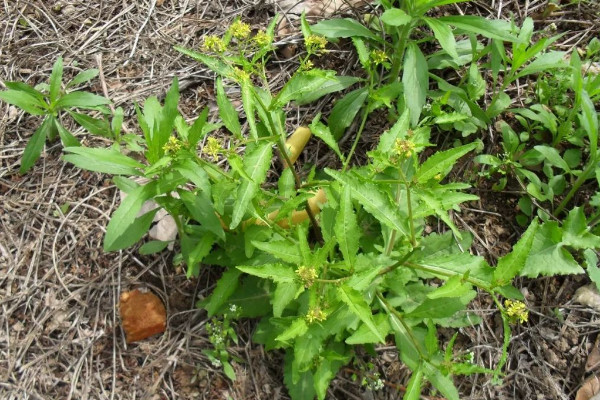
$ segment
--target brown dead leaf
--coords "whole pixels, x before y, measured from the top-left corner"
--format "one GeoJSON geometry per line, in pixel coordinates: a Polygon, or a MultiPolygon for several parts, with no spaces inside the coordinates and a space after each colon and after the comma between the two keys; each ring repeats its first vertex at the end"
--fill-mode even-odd
{"type": "Polygon", "coordinates": [[[166,325],[166,311],[162,302],[157,296],[150,292],[143,292],[138,289],[132,291],[122,293],[120,299],[120,312],[123,328],[125,332],[127,343],[139,341],[158,333],[164,332],[166,325]]]}
{"type": "Polygon", "coordinates": [[[164,2],[164,0],[156,0],[156,6],[162,6],[164,2]]]}
{"type": "Polygon", "coordinates": [[[588,356],[585,366],[585,371],[588,372],[598,368],[600,365],[600,335],[598,335],[594,344],[588,356]]]}
{"type": "Polygon", "coordinates": [[[594,375],[586,380],[578,391],[575,400],[598,400],[598,396],[600,393],[600,379],[594,375]]]}

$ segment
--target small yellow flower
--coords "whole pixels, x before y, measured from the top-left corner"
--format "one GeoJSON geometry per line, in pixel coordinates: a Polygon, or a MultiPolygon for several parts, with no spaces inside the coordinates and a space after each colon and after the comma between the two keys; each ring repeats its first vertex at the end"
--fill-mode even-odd
{"type": "Polygon", "coordinates": [[[238,82],[240,83],[249,81],[250,79],[250,75],[245,71],[239,68],[234,68],[233,70],[233,74],[232,78],[238,82]]]}
{"type": "Polygon", "coordinates": [[[326,38],[322,36],[318,35],[309,35],[305,40],[305,44],[308,54],[321,54],[325,52],[325,48],[328,42],[326,38]]]}
{"type": "Polygon", "coordinates": [[[387,62],[389,58],[385,52],[381,50],[372,50],[370,54],[370,58],[375,65],[379,65],[385,63],[383,62],[387,62]]]}
{"type": "Polygon", "coordinates": [[[253,41],[260,47],[266,47],[270,45],[273,39],[272,36],[268,35],[264,30],[260,30],[253,38],[253,41]]]}
{"type": "Polygon", "coordinates": [[[522,301],[505,300],[504,304],[506,308],[506,313],[511,321],[514,323],[518,322],[522,324],[523,323],[528,321],[528,311],[526,306],[522,301]]]}
{"type": "Polygon", "coordinates": [[[241,20],[236,20],[230,27],[231,35],[237,39],[244,39],[248,37],[250,35],[251,29],[249,24],[241,22],[241,20]]]}
{"type": "Polygon", "coordinates": [[[167,142],[163,147],[163,151],[168,154],[169,153],[175,153],[180,150],[182,146],[180,141],[174,136],[171,136],[167,142]]]}
{"type": "Polygon", "coordinates": [[[226,50],[226,46],[222,39],[215,35],[209,35],[204,37],[203,46],[203,50],[218,53],[222,53],[226,50]]]}
{"type": "Polygon", "coordinates": [[[410,157],[412,155],[415,148],[415,144],[412,141],[404,139],[396,139],[394,146],[394,151],[397,155],[401,157],[406,158],[410,157]]]}
{"type": "Polygon", "coordinates": [[[218,160],[218,154],[222,152],[223,148],[219,140],[213,137],[209,137],[203,149],[204,153],[210,156],[216,161],[218,160]]]}
{"type": "Polygon", "coordinates": [[[303,282],[305,287],[308,288],[313,285],[314,281],[318,276],[316,270],[312,267],[300,266],[295,272],[300,278],[303,282]]]}
{"type": "Polygon", "coordinates": [[[311,60],[307,60],[301,67],[301,70],[306,71],[310,70],[314,68],[314,64],[311,60]]]}
{"type": "Polygon", "coordinates": [[[326,313],[319,308],[321,307],[314,307],[309,310],[305,317],[308,323],[312,323],[316,321],[321,322],[325,320],[326,320],[326,313]]]}

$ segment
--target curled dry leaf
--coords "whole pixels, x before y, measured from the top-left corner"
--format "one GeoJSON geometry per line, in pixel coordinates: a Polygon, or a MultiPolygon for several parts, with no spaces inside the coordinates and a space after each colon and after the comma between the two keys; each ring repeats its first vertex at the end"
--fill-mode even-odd
{"type": "Polygon", "coordinates": [[[166,325],[166,311],[162,302],[157,296],[150,292],[144,292],[138,289],[128,292],[122,292],[120,299],[120,313],[123,330],[125,331],[127,343],[142,340],[155,334],[164,332],[166,325]]]}

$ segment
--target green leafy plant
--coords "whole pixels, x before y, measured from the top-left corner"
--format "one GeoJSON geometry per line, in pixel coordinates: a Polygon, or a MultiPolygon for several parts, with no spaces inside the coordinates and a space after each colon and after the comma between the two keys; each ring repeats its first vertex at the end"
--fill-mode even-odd
{"type": "Polygon", "coordinates": [[[59,137],[64,147],[79,146],[79,142],[61,123],[61,114],[66,111],[78,121],[86,121],[92,117],[75,112],[76,109],[85,109],[104,110],[105,114],[110,112],[103,107],[109,103],[108,99],[85,91],[75,90],[76,87],[91,80],[98,74],[98,70],[93,69],[81,71],[62,88],[63,62],[60,57],[54,64],[48,84],[41,84],[34,87],[21,82],[3,82],[8,90],[0,92],[0,99],[18,107],[30,114],[44,116],[44,119],[27,144],[21,162],[20,172],[25,173],[35,164],[43,149],[46,139],[53,141],[59,137]]]}
{"type": "MultiPolygon", "coordinates": [[[[212,123],[206,107],[192,123],[178,112],[179,90],[176,78],[162,102],[152,96],[136,109],[140,135],[112,134],[110,147],[87,148],[68,143],[63,159],[81,168],[113,175],[116,186],[127,194],[110,219],[103,242],[106,252],[132,246],[143,238],[160,207],[167,211],[177,226],[176,262],[186,264],[188,276],[198,276],[201,264],[224,270],[212,294],[198,303],[212,319],[207,328],[213,347],[204,353],[232,379],[236,379],[228,344],[236,341],[233,318],[260,317],[254,341],[285,352],[284,380],[293,399],[324,399],[331,379],[355,357],[357,345],[370,349],[376,344],[394,342],[403,363],[412,371],[403,399],[419,399],[427,381],[448,400],[460,397],[451,377],[486,372],[500,383],[510,344],[511,324],[527,322],[528,314],[522,295],[512,284],[514,277],[581,272],[582,258],[592,278],[600,281],[593,248],[600,247],[600,236],[591,230],[581,207],[571,209],[562,225],[548,215],[533,219],[510,253],[499,259],[495,267],[469,252],[472,236],[456,227],[448,212],[478,197],[466,192],[471,185],[452,179],[451,170],[465,156],[481,146],[476,141],[433,152],[432,130],[473,133],[509,107],[502,90],[494,93],[485,112],[477,103],[485,94],[485,83],[477,62],[488,56],[494,80],[504,73],[503,84],[551,67],[563,68],[562,54],[544,53],[553,38],[530,45],[533,23],[527,20],[519,31],[509,23],[468,16],[426,17],[428,10],[457,0],[408,1],[397,7],[390,1],[381,1],[385,13],[371,19],[369,28],[351,19],[325,21],[311,27],[303,17],[301,22],[306,50],[292,76],[278,90],[270,87],[266,66],[273,42],[274,23],[256,33],[238,19],[220,36],[205,36],[202,52],[176,47],[179,51],[199,61],[216,74],[215,90],[220,122],[212,123]],[[437,327],[456,328],[476,324],[480,318],[467,307],[479,292],[488,294],[500,312],[504,329],[503,345],[496,365],[478,365],[468,356],[454,353],[455,336],[447,343],[439,343],[437,327]],[[345,77],[313,66],[329,45],[325,38],[352,38],[367,79],[345,77]],[[338,100],[325,125],[317,114],[308,128],[302,127],[288,140],[286,110],[290,103],[304,104],[359,83],[367,83],[338,100]],[[363,166],[353,166],[354,153],[370,112],[380,107],[389,108],[392,125],[382,133],[363,166]],[[295,165],[311,132],[331,149],[343,166],[338,169],[295,165]],[[350,151],[342,152],[337,141],[362,109],[361,123],[350,151]],[[466,72],[464,79],[456,86],[430,72],[445,66],[466,72]],[[427,58],[412,37],[418,33],[440,44],[441,50],[427,58]],[[426,234],[427,226],[439,219],[448,231],[426,234]],[[243,114],[238,113],[231,98],[239,88],[243,114]],[[493,40],[485,46],[477,41],[477,33],[493,40]],[[510,58],[503,49],[505,39],[513,45],[510,58]],[[469,38],[457,43],[453,29],[469,38]],[[143,205],[151,199],[157,205],[150,211],[143,205]],[[433,103],[423,111],[428,97],[433,103]]],[[[580,174],[563,166],[547,143],[527,150],[527,138],[502,124],[505,157],[479,156],[497,172],[515,174],[528,188],[533,183],[548,202],[559,192],[528,168],[544,162],[544,171],[570,173],[580,187],[596,170],[598,120],[584,78],[574,73],[573,84],[578,91],[576,118],[590,143],[588,160],[580,174]]],[[[152,240],[142,247],[145,254],[164,249],[167,243],[152,240]]],[[[570,200],[571,188],[553,214],[558,217],[570,200]]],[[[55,74],[51,79],[50,98],[59,98],[55,74]]],[[[18,100],[35,113],[46,108],[18,100]]],[[[102,120],[77,117],[95,127],[102,120]]],[[[573,70],[581,71],[573,57],[573,70]]]]}

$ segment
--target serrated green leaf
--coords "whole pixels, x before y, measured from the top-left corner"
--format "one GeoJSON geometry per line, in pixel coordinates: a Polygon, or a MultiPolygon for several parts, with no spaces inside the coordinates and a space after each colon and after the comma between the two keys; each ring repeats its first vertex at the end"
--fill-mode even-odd
{"type": "Polygon", "coordinates": [[[425,161],[420,167],[415,176],[415,177],[419,183],[424,183],[440,174],[439,178],[444,178],[457,160],[464,155],[477,147],[477,143],[470,143],[452,149],[436,153],[425,161]]]}
{"type": "Polygon", "coordinates": [[[370,330],[374,333],[380,343],[385,343],[385,339],[378,330],[373,318],[371,309],[361,293],[346,285],[341,285],[337,290],[340,300],[346,304],[351,312],[360,318],[363,323],[368,326],[370,330]]]}
{"type": "Polygon", "coordinates": [[[454,59],[458,59],[458,54],[456,48],[456,41],[453,32],[447,24],[443,23],[436,19],[427,17],[423,17],[424,20],[432,30],[436,39],[437,39],[443,49],[454,59]]]}
{"type": "MultiPolygon", "coordinates": [[[[110,251],[119,246],[119,241],[124,233],[135,220],[137,215],[145,201],[152,197],[156,194],[157,184],[155,180],[145,185],[139,186],[131,191],[114,213],[112,214],[111,219],[107,227],[104,239],[104,247],[105,251],[110,251]]],[[[87,149],[90,150],[102,150],[100,149],[87,149]]]]}
{"type": "Polygon", "coordinates": [[[208,194],[204,191],[194,194],[188,191],[180,190],[178,193],[185,206],[195,220],[208,230],[213,233],[218,237],[223,240],[225,239],[225,233],[208,194]]]}
{"type": "Polygon", "coordinates": [[[456,27],[462,30],[482,35],[489,38],[503,40],[501,41],[515,42],[519,39],[511,33],[512,28],[510,22],[503,20],[492,20],[478,16],[472,15],[456,15],[454,16],[447,16],[438,18],[439,21],[456,27]]]}
{"type": "Polygon", "coordinates": [[[293,282],[298,278],[293,268],[293,267],[280,264],[263,264],[265,265],[253,266],[236,266],[237,269],[250,275],[257,276],[266,279],[270,279],[277,283],[289,283],[293,282]]]}
{"type": "Polygon", "coordinates": [[[309,95],[309,98],[314,98],[315,91],[319,90],[330,81],[333,83],[339,82],[335,79],[335,71],[327,71],[316,69],[307,71],[299,72],[293,75],[292,77],[284,86],[274,99],[270,107],[272,109],[283,107],[291,101],[298,100],[302,103],[308,103],[304,98],[305,95],[309,95]]]}
{"type": "Polygon", "coordinates": [[[429,78],[427,61],[418,46],[410,41],[405,54],[402,81],[404,88],[404,98],[406,106],[410,111],[411,125],[415,126],[418,124],[422,109],[426,102],[426,97],[429,85],[429,78]]]}
{"type": "Polygon", "coordinates": [[[264,181],[271,162],[272,152],[271,142],[262,141],[258,144],[247,153],[244,160],[244,169],[246,173],[253,181],[243,180],[237,192],[237,197],[234,205],[230,229],[236,228],[241,221],[250,203],[258,191],[260,186],[264,181]]]}
{"type": "MultiPolygon", "coordinates": [[[[345,343],[353,345],[359,344],[374,343],[379,343],[379,337],[373,333],[369,327],[362,322],[358,329],[350,336],[345,340],[345,343]]],[[[380,334],[379,336],[385,337],[390,332],[391,328],[388,321],[387,315],[383,313],[378,314],[374,315],[374,321],[378,331],[380,334]]]]}
{"type": "Polygon", "coordinates": [[[571,171],[569,166],[556,149],[552,147],[544,145],[538,145],[534,146],[535,150],[536,150],[544,156],[545,160],[549,162],[553,166],[560,168],[567,172],[571,171]]]}
{"type": "Polygon", "coordinates": [[[563,230],[563,236],[562,241],[564,245],[579,249],[596,249],[600,248],[600,237],[590,232],[583,209],[580,207],[574,207],[569,213],[564,223],[563,230]]]}
{"type": "MultiPolygon", "coordinates": [[[[136,218],[127,226],[125,228],[115,241],[108,246],[106,244],[106,235],[105,238],[105,242],[104,251],[110,252],[124,249],[133,245],[139,241],[148,231],[158,210],[158,208],[136,218]]],[[[108,229],[107,234],[108,236],[108,229]]]]}
{"type": "Polygon", "coordinates": [[[511,281],[524,267],[528,257],[539,225],[536,219],[534,220],[523,234],[510,253],[500,258],[494,272],[494,285],[499,286],[503,286],[510,283],[511,281]]]}
{"type": "Polygon", "coordinates": [[[350,92],[336,102],[330,114],[328,121],[328,125],[335,139],[339,140],[347,127],[349,127],[363,105],[368,95],[368,91],[366,87],[363,87],[350,92]]]}
{"type": "Polygon", "coordinates": [[[63,150],[68,153],[62,157],[66,161],[71,163],[80,168],[92,171],[101,172],[109,174],[122,175],[142,175],[139,169],[143,169],[144,165],[131,158],[124,155],[114,148],[97,148],[75,147],[67,147],[63,150]]]}
{"type": "Polygon", "coordinates": [[[249,128],[251,137],[254,139],[258,139],[258,132],[256,124],[255,108],[256,110],[255,101],[253,95],[253,89],[252,84],[248,81],[242,81],[241,85],[242,103],[243,108],[245,113],[249,128]]]}
{"type": "Polygon", "coordinates": [[[447,280],[442,286],[431,292],[427,293],[427,297],[430,299],[436,299],[448,297],[461,297],[468,292],[472,290],[472,285],[468,283],[463,281],[463,277],[459,275],[454,275],[447,280]]]}
{"type": "Polygon", "coordinates": [[[559,51],[550,51],[539,56],[532,62],[526,66],[517,74],[516,79],[527,75],[534,74],[547,71],[551,69],[562,68],[566,68],[568,65],[564,60],[567,52],[559,51]]]}
{"type": "Polygon", "coordinates": [[[184,48],[180,46],[174,46],[175,49],[180,52],[191,57],[196,60],[201,62],[214,72],[222,76],[229,76],[233,74],[233,70],[231,66],[216,58],[184,48]]]}
{"type": "Polygon", "coordinates": [[[273,313],[274,317],[281,317],[283,312],[285,308],[303,289],[303,285],[298,282],[281,282],[283,283],[278,283],[273,295],[272,301],[273,307],[273,313]]]}
{"type": "Polygon", "coordinates": [[[219,110],[219,115],[224,124],[226,128],[238,138],[241,138],[241,126],[239,121],[237,112],[227,97],[224,90],[222,80],[219,76],[216,81],[216,98],[219,110]]]}
{"type": "Polygon", "coordinates": [[[406,390],[402,399],[405,400],[420,400],[422,381],[423,383],[423,372],[421,366],[415,371],[413,372],[409,380],[406,390]]]}
{"type": "Polygon", "coordinates": [[[586,90],[581,90],[581,105],[582,113],[580,117],[581,125],[585,130],[590,141],[590,153],[592,158],[595,159],[597,151],[599,126],[598,123],[598,116],[594,104],[586,90]]]}
{"type": "Polygon", "coordinates": [[[238,269],[232,268],[223,273],[221,277],[218,281],[215,288],[208,299],[204,306],[209,318],[216,314],[219,310],[228,300],[238,287],[241,273],[238,269]]]}
{"type": "Polygon", "coordinates": [[[408,231],[405,225],[406,218],[400,215],[397,207],[392,204],[387,195],[383,194],[376,185],[371,184],[358,181],[357,179],[348,174],[343,174],[337,171],[325,169],[326,173],[343,184],[350,187],[353,198],[357,200],[365,209],[368,212],[378,219],[381,223],[406,235],[408,231]]]}
{"type": "Polygon", "coordinates": [[[85,129],[91,133],[95,135],[106,137],[112,137],[112,132],[111,127],[105,119],[100,119],[92,117],[86,114],[80,113],[75,112],[68,110],[69,115],[80,125],[85,129]]]}
{"type": "Polygon", "coordinates": [[[381,43],[382,39],[357,21],[349,18],[341,19],[333,19],[321,21],[311,27],[313,33],[321,35],[330,38],[365,37],[381,43]]]}
{"type": "Polygon", "coordinates": [[[102,96],[96,95],[92,93],[80,91],[76,91],[67,94],[59,98],[53,107],[56,109],[68,108],[72,107],[79,108],[91,108],[96,107],[102,105],[110,104],[110,100],[109,100],[102,96]]]}
{"type": "Polygon", "coordinates": [[[356,261],[356,255],[359,249],[359,239],[361,235],[358,226],[356,216],[353,209],[351,197],[351,188],[345,185],[341,194],[339,208],[334,229],[339,248],[344,257],[344,261],[348,268],[353,269],[356,261]]]}
{"type": "Polygon", "coordinates": [[[598,263],[598,257],[593,249],[585,249],[584,252],[584,256],[586,263],[586,270],[590,278],[595,284],[598,289],[600,289],[600,269],[598,263]]]}
{"type": "Polygon", "coordinates": [[[342,155],[337,142],[333,136],[329,128],[325,125],[319,120],[321,114],[317,114],[309,126],[310,131],[317,137],[323,141],[329,147],[336,153],[340,159],[343,159],[342,155]]]}
{"type": "Polygon", "coordinates": [[[298,336],[300,336],[307,332],[308,326],[304,318],[298,318],[292,322],[289,328],[288,328],[275,339],[279,341],[285,342],[298,336]]]}
{"type": "Polygon", "coordinates": [[[23,91],[10,89],[5,91],[0,92],[0,99],[4,101],[9,104],[14,105],[20,108],[26,112],[32,115],[42,115],[47,112],[42,108],[48,107],[41,100],[29,93],[23,91]]]}
{"type": "Polygon", "coordinates": [[[424,373],[426,377],[436,389],[440,391],[444,397],[448,400],[460,400],[459,396],[458,391],[455,386],[451,379],[445,375],[437,368],[428,362],[423,362],[424,369],[424,373]]]}
{"type": "Polygon", "coordinates": [[[413,310],[405,315],[406,318],[415,318],[419,319],[432,318],[444,318],[449,317],[461,310],[465,309],[465,304],[458,298],[445,298],[443,302],[438,299],[427,299],[413,310]]]}
{"type": "Polygon", "coordinates": [[[564,248],[564,244],[562,240],[563,234],[562,230],[555,221],[548,221],[539,227],[535,235],[529,256],[523,269],[519,275],[533,278],[542,275],[547,276],[558,275],[579,274],[584,272],[568,251],[564,248]]]}
{"type": "Polygon", "coordinates": [[[207,124],[208,114],[209,110],[206,106],[201,112],[190,128],[188,132],[188,141],[191,148],[196,148],[198,142],[204,138],[209,132],[206,128],[207,124]]]}
{"type": "Polygon", "coordinates": [[[278,241],[262,242],[252,241],[252,244],[257,248],[285,262],[295,265],[302,265],[303,259],[298,246],[293,243],[286,241],[278,241]]]}
{"type": "Polygon", "coordinates": [[[22,175],[32,167],[39,157],[45,144],[46,138],[49,134],[50,130],[54,127],[54,117],[50,116],[47,116],[30,139],[24,150],[19,171],[22,175]]]}
{"type": "Polygon", "coordinates": [[[410,118],[409,117],[409,111],[410,110],[406,109],[392,127],[388,130],[381,134],[377,148],[377,150],[383,153],[387,153],[391,151],[397,139],[404,137],[408,131],[409,127],[410,118]]]}

